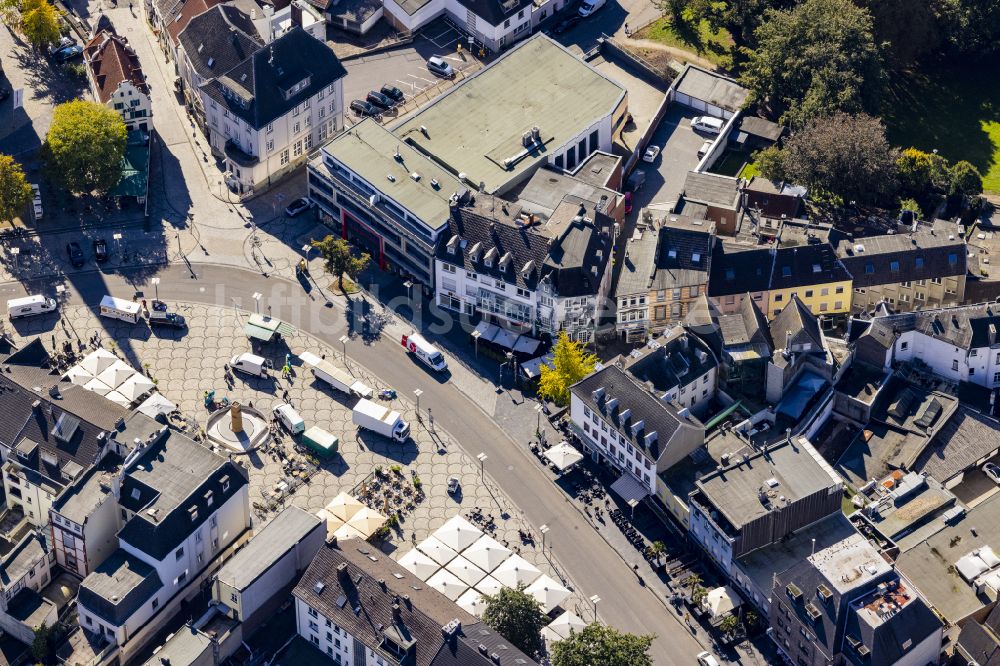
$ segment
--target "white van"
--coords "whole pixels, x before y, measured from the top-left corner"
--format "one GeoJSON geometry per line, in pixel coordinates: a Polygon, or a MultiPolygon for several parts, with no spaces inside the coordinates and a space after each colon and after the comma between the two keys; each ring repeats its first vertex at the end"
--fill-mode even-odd
{"type": "Polygon", "coordinates": [[[103,297],[100,306],[100,315],[106,317],[125,321],[135,324],[140,318],[141,307],[139,303],[132,301],[121,299],[107,295],[103,297]]]}
{"type": "Polygon", "coordinates": [[[304,421],[292,406],[286,403],[282,403],[273,409],[273,414],[292,435],[298,434],[304,432],[305,428],[304,421]]]}
{"type": "Polygon", "coordinates": [[[270,362],[264,358],[251,353],[243,353],[232,358],[230,362],[230,367],[235,371],[239,371],[251,375],[259,377],[267,376],[267,369],[270,365],[270,362]]]}
{"type": "Polygon", "coordinates": [[[51,298],[46,298],[41,295],[33,295],[27,297],[12,299],[7,302],[8,313],[11,320],[26,317],[43,314],[56,311],[57,307],[56,301],[51,298]]]}
{"type": "Polygon", "coordinates": [[[447,364],[442,353],[419,334],[414,333],[409,335],[403,335],[401,341],[402,346],[435,371],[441,372],[447,369],[447,364]]]}
{"type": "Polygon", "coordinates": [[[606,0],[583,0],[579,8],[578,12],[580,16],[585,18],[591,15],[599,9],[604,6],[606,0]]]}
{"type": "Polygon", "coordinates": [[[709,116],[694,117],[691,121],[691,126],[694,131],[712,134],[719,134],[724,126],[723,120],[709,116]]]}

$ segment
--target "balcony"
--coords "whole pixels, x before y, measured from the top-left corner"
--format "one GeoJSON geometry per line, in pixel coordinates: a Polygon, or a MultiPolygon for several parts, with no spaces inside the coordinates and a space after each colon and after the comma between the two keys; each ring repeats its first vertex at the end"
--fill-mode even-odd
{"type": "Polygon", "coordinates": [[[255,156],[247,154],[235,143],[231,139],[226,142],[224,150],[227,158],[239,166],[246,168],[251,168],[259,163],[259,159],[255,156]]]}

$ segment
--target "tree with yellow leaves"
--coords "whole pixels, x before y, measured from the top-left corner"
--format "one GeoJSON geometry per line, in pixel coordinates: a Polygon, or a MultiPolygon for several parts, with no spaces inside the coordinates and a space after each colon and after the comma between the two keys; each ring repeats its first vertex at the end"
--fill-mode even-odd
{"type": "Polygon", "coordinates": [[[553,360],[551,365],[543,364],[540,369],[539,394],[560,406],[568,404],[570,395],[569,387],[593,372],[598,359],[595,355],[586,351],[582,343],[570,339],[564,330],[559,336],[553,348],[553,360]]]}

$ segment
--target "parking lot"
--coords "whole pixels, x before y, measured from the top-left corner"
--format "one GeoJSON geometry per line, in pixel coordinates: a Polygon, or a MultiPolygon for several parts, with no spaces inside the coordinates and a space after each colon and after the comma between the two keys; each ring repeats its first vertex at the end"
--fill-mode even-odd
{"type": "Polygon", "coordinates": [[[646,183],[636,197],[636,204],[676,202],[682,190],[687,173],[696,167],[699,161],[697,153],[702,144],[713,137],[694,132],[690,125],[690,120],[702,114],[679,104],[672,104],[654,134],[650,144],[662,147],[661,153],[652,164],[640,161],[635,169],[646,172],[646,183]]]}
{"type": "MultiPolygon", "coordinates": [[[[951,490],[963,503],[972,508],[990,498],[1000,490],[996,483],[985,475],[981,466],[965,473],[962,482],[951,490]]],[[[996,457],[990,461],[996,464],[1000,464],[1000,459],[996,457]]]]}
{"type": "MultiPolygon", "coordinates": [[[[344,62],[347,73],[344,83],[344,94],[345,106],[355,99],[364,99],[369,91],[378,89],[385,84],[396,86],[409,98],[417,95],[424,90],[439,84],[441,80],[429,71],[426,66],[427,59],[435,55],[443,57],[457,72],[479,62],[468,53],[465,47],[460,55],[456,48],[462,34],[442,21],[436,21],[430,25],[408,46],[344,62]]],[[[358,119],[354,114],[349,113],[349,118],[352,123],[358,119]]]]}

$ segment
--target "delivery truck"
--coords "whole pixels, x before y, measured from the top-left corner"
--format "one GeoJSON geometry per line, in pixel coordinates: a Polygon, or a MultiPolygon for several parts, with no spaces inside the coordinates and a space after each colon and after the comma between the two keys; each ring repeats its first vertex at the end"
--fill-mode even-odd
{"type": "Polygon", "coordinates": [[[437,348],[420,335],[416,333],[401,336],[401,344],[406,350],[432,369],[438,372],[444,372],[447,368],[447,364],[443,355],[437,348]]]}
{"type": "Polygon", "coordinates": [[[366,399],[360,399],[354,408],[353,413],[353,421],[355,425],[392,439],[401,443],[407,440],[410,430],[409,426],[399,413],[379,404],[366,399]]]}
{"type": "Polygon", "coordinates": [[[310,367],[315,378],[346,394],[368,399],[373,397],[374,391],[364,383],[353,378],[349,373],[330,362],[310,352],[304,352],[298,356],[306,366],[310,367]]]}

